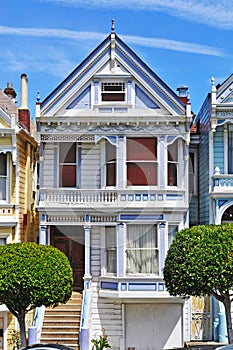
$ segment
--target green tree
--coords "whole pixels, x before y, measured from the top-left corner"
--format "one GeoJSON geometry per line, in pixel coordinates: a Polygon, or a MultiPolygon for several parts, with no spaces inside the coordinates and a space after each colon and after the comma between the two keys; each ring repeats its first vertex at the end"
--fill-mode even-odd
{"type": "Polygon", "coordinates": [[[169,293],[174,296],[197,296],[212,295],[224,304],[226,316],[228,339],[229,343],[233,344],[233,337],[231,313],[231,308],[233,281],[233,224],[224,224],[220,225],[204,225],[196,226],[183,230],[177,234],[170,247],[165,260],[164,272],[164,278],[166,287],[169,293]]]}
{"type": "Polygon", "coordinates": [[[18,320],[20,331],[21,346],[26,346],[25,315],[31,310],[42,305],[47,306],[55,306],[61,303],[66,303],[70,298],[72,291],[72,269],[66,256],[60,251],[52,246],[40,245],[29,242],[24,243],[16,243],[0,246],[0,303],[4,303],[10,311],[18,320]]]}

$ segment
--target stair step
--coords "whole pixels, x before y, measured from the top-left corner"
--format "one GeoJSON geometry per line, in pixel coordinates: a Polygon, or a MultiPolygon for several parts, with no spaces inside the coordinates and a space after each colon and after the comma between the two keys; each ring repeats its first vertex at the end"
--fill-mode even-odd
{"type": "Polygon", "coordinates": [[[60,304],[54,308],[46,308],[44,318],[40,342],[43,343],[54,343],[61,344],[72,347],[75,350],[79,350],[79,334],[81,314],[82,300],[82,294],[78,293],[72,293],[71,299],[65,304],[60,304]]]}

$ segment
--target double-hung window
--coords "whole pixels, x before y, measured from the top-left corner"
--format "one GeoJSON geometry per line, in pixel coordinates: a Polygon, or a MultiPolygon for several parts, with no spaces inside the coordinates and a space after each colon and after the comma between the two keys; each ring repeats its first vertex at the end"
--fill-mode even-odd
{"type": "Polygon", "coordinates": [[[107,260],[106,265],[106,269],[108,273],[116,273],[116,231],[116,227],[111,226],[107,226],[105,229],[105,236],[106,252],[106,256],[107,260]]]}
{"type": "Polygon", "coordinates": [[[178,140],[177,140],[170,145],[168,145],[167,149],[168,165],[168,169],[167,174],[168,174],[167,178],[167,182],[168,186],[177,186],[178,167],[178,140]]]}
{"type": "Polygon", "coordinates": [[[142,186],[153,185],[157,185],[157,139],[153,137],[151,138],[128,138],[127,141],[127,183],[130,187],[130,185],[142,186]]]}
{"type": "Polygon", "coordinates": [[[77,183],[77,160],[76,143],[65,142],[59,144],[59,187],[76,187],[77,183]]]}
{"type": "Polygon", "coordinates": [[[105,143],[105,150],[106,168],[106,186],[116,186],[116,147],[107,141],[105,143]]]}
{"type": "Polygon", "coordinates": [[[126,258],[126,272],[129,274],[139,274],[137,273],[146,274],[159,274],[159,257],[158,240],[157,225],[150,225],[146,224],[144,225],[128,225],[127,228],[126,258]]]}
{"type": "Polygon", "coordinates": [[[0,200],[7,200],[7,155],[2,153],[0,153],[0,200]]]}

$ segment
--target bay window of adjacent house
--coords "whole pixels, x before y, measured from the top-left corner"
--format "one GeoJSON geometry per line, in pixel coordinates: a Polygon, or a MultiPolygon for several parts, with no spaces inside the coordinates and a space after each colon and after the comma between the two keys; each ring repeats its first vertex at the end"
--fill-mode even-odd
{"type": "Polygon", "coordinates": [[[228,172],[229,174],[233,174],[233,125],[229,125],[228,128],[228,172]]]}
{"type": "Polygon", "coordinates": [[[67,142],[67,143],[64,142],[59,144],[59,187],[76,187],[77,177],[77,164],[76,157],[77,159],[76,150],[76,143],[67,142]]]}
{"type": "Polygon", "coordinates": [[[116,147],[107,141],[105,143],[105,150],[106,168],[106,186],[116,186],[116,147]]]}
{"type": "Polygon", "coordinates": [[[104,82],[102,83],[101,84],[101,97],[103,102],[112,102],[116,101],[117,102],[121,102],[125,101],[125,83],[123,82],[104,82]]]}
{"type": "Polygon", "coordinates": [[[168,186],[177,186],[178,165],[178,139],[171,144],[167,146],[167,157],[168,161],[167,178],[167,182],[168,186]]]}
{"type": "Polygon", "coordinates": [[[144,225],[128,225],[127,228],[126,258],[126,272],[129,274],[159,274],[159,257],[158,240],[157,225],[150,225],[146,224],[144,225]]]}
{"type": "Polygon", "coordinates": [[[6,154],[0,153],[0,200],[6,200],[7,198],[7,156],[6,154]]]}
{"type": "Polygon", "coordinates": [[[106,265],[106,271],[109,273],[116,273],[116,227],[110,226],[105,228],[105,234],[106,254],[106,260],[107,258],[106,265]]]}
{"type": "Polygon", "coordinates": [[[157,185],[157,139],[152,137],[150,138],[128,138],[127,141],[127,184],[130,185],[142,186],[153,185],[157,185]]]}

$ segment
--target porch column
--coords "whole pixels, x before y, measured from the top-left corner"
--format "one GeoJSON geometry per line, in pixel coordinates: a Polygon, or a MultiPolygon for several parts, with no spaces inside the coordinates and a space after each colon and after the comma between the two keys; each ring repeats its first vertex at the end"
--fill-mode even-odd
{"type": "Polygon", "coordinates": [[[126,183],[125,166],[126,158],[125,151],[126,153],[125,141],[125,137],[123,136],[118,136],[117,158],[117,184],[116,182],[117,188],[124,188],[126,183]]]}
{"type": "Polygon", "coordinates": [[[166,225],[165,222],[161,222],[160,224],[159,222],[158,228],[159,232],[158,233],[158,238],[160,243],[159,260],[159,276],[162,276],[163,274],[162,272],[164,265],[166,253],[165,244],[165,238],[166,240],[165,233],[165,229],[166,225]]]}
{"type": "Polygon", "coordinates": [[[117,277],[121,277],[125,276],[126,268],[126,258],[125,254],[126,244],[126,227],[125,223],[119,223],[117,226],[117,277]]]}
{"type": "Polygon", "coordinates": [[[163,135],[161,135],[158,140],[158,153],[159,151],[158,158],[158,165],[159,163],[158,172],[158,184],[159,188],[164,188],[167,184],[167,144],[165,148],[165,136],[163,135]]]}
{"type": "Polygon", "coordinates": [[[84,278],[87,278],[91,276],[90,271],[90,238],[91,226],[87,225],[89,226],[84,226],[85,236],[85,273],[84,278]]]}
{"type": "Polygon", "coordinates": [[[47,226],[40,226],[39,235],[39,244],[46,245],[48,244],[48,237],[47,230],[47,226]]]}

